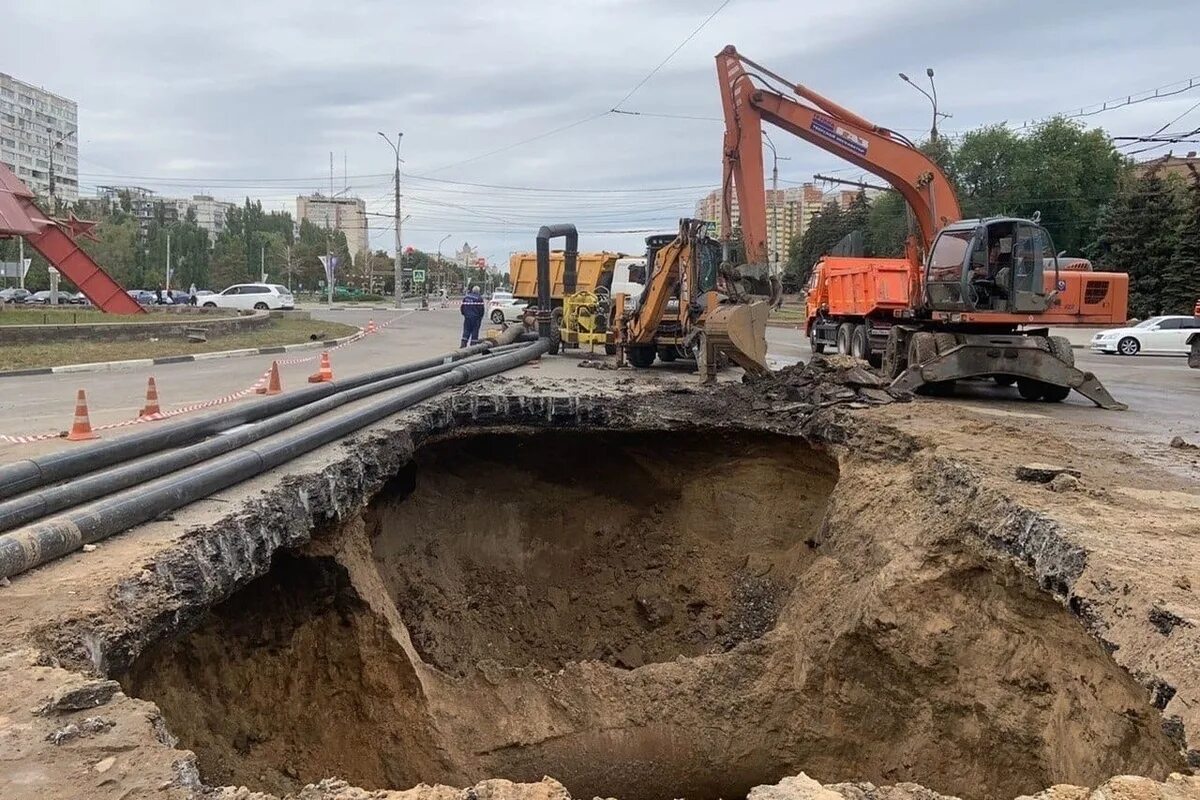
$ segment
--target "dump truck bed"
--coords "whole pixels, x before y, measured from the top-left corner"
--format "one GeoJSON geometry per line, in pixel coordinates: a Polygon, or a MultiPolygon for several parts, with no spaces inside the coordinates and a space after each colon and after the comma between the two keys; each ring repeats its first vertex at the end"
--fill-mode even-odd
{"type": "MultiPolygon", "coordinates": [[[[514,253],[510,258],[510,276],[513,286],[513,296],[536,306],[538,296],[536,252],[514,253]]],[[[617,260],[626,254],[602,251],[588,253],[582,252],[578,254],[576,291],[594,291],[604,274],[611,275],[617,260]]],[[[564,294],[563,278],[565,267],[563,250],[551,251],[550,261],[551,275],[551,296],[555,306],[561,305],[564,294]]]]}

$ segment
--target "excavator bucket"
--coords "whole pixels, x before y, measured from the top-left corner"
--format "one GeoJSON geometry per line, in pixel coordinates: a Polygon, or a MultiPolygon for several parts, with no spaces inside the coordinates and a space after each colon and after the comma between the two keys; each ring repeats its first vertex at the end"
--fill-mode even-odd
{"type": "Polygon", "coordinates": [[[702,321],[705,356],[706,380],[715,379],[718,354],[723,353],[748,372],[756,374],[765,374],[770,371],[766,362],[767,346],[765,334],[770,305],[764,301],[748,304],[724,304],[716,306],[706,313],[702,321]]]}

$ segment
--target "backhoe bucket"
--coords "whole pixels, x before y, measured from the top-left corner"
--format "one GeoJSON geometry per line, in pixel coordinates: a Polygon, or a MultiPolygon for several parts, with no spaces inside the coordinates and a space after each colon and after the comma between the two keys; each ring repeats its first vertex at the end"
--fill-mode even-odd
{"type": "Polygon", "coordinates": [[[765,374],[770,372],[766,362],[767,346],[765,335],[770,306],[767,302],[756,302],[749,304],[726,304],[718,305],[706,314],[702,321],[706,368],[706,379],[715,378],[717,354],[723,353],[748,372],[756,374],[765,374]]]}

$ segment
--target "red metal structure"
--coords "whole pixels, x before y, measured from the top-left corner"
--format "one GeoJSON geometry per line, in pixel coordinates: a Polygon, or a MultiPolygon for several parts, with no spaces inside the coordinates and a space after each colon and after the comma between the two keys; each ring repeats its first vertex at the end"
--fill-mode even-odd
{"type": "Polygon", "coordinates": [[[90,236],[95,223],[79,220],[72,214],[68,220],[58,220],[48,217],[34,202],[34,194],[4,165],[0,163],[0,238],[23,236],[31,246],[66,277],[99,309],[107,313],[128,314],[146,313],[144,309],[75,242],[78,236],[90,236]]]}

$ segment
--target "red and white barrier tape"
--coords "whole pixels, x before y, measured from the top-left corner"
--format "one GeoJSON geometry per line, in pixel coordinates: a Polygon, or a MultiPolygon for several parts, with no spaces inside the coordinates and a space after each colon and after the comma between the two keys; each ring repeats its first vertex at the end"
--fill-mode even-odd
{"type": "MultiPolygon", "coordinates": [[[[217,398],[176,408],[145,417],[93,426],[93,430],[111,430],[169,418],[233,402],[254,394],[259,388],[267,385],[272,370],[267,369],[253,384],[246,388],[217,398]]],[[[318,360],[322,352],[331,352],[361,341],[368,335],[364,329],[344,341],[325,350],[315,350],[313,355],[275,360],[280,367],[295,365],[318,360]]],[[[0,434],[0,443],[19,444],[28,444],[64,437],[66,431],[59,431],[28,435],[12,435],[0,434]]],[[[376,326],[378,330],[389,326],[413,312],[411,310],[376,326]]]]}

